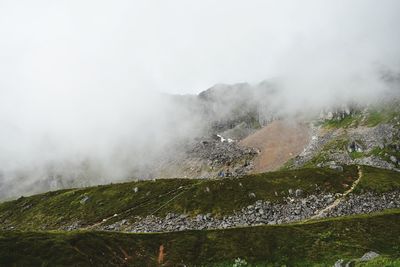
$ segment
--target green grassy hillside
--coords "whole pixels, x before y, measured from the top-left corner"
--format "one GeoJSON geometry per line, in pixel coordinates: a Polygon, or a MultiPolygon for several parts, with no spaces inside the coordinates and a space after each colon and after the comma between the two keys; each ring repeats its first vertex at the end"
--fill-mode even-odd
{"type": "Polygon", "coordinates": [[[385,257],[380,262],[397,262],[395,258],[400,258],[400,209],[379,214],[364,216],[357,216],[300,224],[272,226],[262,226],[221,230],[199,231],[189,231],[172,233],[152,234],[131,234],[111,232],[0,232],[0,266],[7,266],[231,266],[236,258],[241,258],[253,266],[332,266],[337,259],[352,259],[359,258],[368,251],[375,251],[385,257]]]}
{"type": "MultiPolygon", "coordinates": [[[[346,166],[343,172],[320,168],[283,171],[248,176],[239,178],[212,180],[166,179],[113,184],[79,189],[61,190],[17,199],[0,204],[0,225],[4,230],[14,226],[13,231],[0,231],[0,266],[222,266],[232,266],[237,258],[245,260],[251,266],[332,266],[337,259],[358,259],[367,251],[375,251],[382,256],[368,263],[357,262],[357,266],[398,266],[400,257],[400,210],[387,210],[381,213],[337,218],[291,224],[257,226],[240,228],[144,234],[90,231],[89,229],[69,232],[53,230],[78,221],[83,229],[111,217],[107,224],[122,219],[135,220],[135,216],[145,216],[151,214],[163,216],[169,212],[182,213],[191,215],[211,213],[216,217],[232,213],[259,200],[278,202],[288,195],[289,189],[303,189],[304,196],[320,192],[343,193],[358,179],[357,166],[346,166]]],[[[362,177],[352,193],[374,192],[381,193],[400,189],[400,173],[362,166],[362,177]]]]}
{"type": "Polygon", "coordinates": [[[381,123],[390,123],[395,124],[398,122],[400,114],[400,106],[398,100],[394,100],[394,101],[387,103],[384,105],[371,106],[364,110],[355,110],[353,114],[345,116],[341,119],[337,119],[327,120],[323,122],[323,126],[329,128],[340,128],[344,129],[353,127],[353,128],[361,126],[373,127],[381,123]]]}
{"type": "MultiPolygon", "coordinates": [[[[45,230],[58,229],[63,226],[79,221],[81,226],[90,226],[116,214],[115,221],[128,218],[134,220],[134,216],[144,216],[152,214],[159,216],[164,216],[170,212],[192,215],[211,213],[214,217],[230,214],[259,200],[267,200],[273,202],[282,201],[283,197],[288,196],[289,189],[302,189],[305,195],[317,193],[318,188],[324,192],[343,193],[357,178],[357,169],[354,165],[345,168],[343,172],[339,172],[328,169],[305,169],[252,175],[238,178],[214,180],[188,179],[161,179],[154,181],[144,181],[107,185],[77,189],[61,190],[28,197],[22,197],[17,200],[0,204],[0,228],[7,229],[11,227],[20,230],[45,230]]],[[[111,218],[108,223],[114,222],[111,218]]]]}

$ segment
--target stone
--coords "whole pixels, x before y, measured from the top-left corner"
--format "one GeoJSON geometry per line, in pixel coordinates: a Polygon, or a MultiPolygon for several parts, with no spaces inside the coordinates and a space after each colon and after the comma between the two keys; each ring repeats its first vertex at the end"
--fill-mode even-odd
{"type": "Polygon", "coordinates": [[[296,197],[298,197],[302,196],[303,192],[304,191],[300,189],[296,189],[295,194],[296,197]]]}
{"type": "Polygon", "coordinates": [[[393,163],[397,164],[398,161],[396,157],[392,155],[391,157],[390,155],[390,159],[393,163]]]}
{"type": "Polygon", "coordinates": [[[381,256],[377,253],[372,251],[370,251],[366,253],[360,258],[360,261],[368,261],[373,259],[379,256],[381,256]]]}
{"type": "Polygon", "coordinates": [[[330,165],[329,168],[339,172],[343,172],[343,170],[344,170],[342,166],[334,165],[330,165]]]}
{"type": "Polygon", "coordinates": [[[334,267],[345,267],[345,264],[343,259],[338,259],[340,260],[337,260],[333,266],[334,267]]]}
{"type": "Polygon", "coordinates": [[[89,196],[82,196],[84,197],[80,200],[80,204],[84,204],[91,199],[90,198],[89,196]]]}
{"type": "Polygon", "coordinates": [[[133,189],[134,193],[137,193],[139,191],[138,187],[134,187],[133,189]]]}
{"type": "Polygon", "coordinates": [[[250,192],[248,196],[251,198],[255,198],[256,197],[255,193],[251,192],[250,192]]]}

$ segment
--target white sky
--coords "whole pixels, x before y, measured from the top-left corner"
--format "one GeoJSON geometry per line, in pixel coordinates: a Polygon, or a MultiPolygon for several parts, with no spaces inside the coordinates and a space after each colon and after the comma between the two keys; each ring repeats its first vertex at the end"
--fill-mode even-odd
{"type": "Polygon", "coordinates": [[[400,2],[396,0],[335,0],[317,1],[217,0],[192,1],[182,0],[158,1],[153,0],[139,1],[101,1],[86,0],[30,1],[0,0],[0,90],[34,90],[61,91],[102,89],[107,90],[122,88],[129,91],[150,90],[177,93],[197,93],[217,83],[256,82],[272,77],[287,74],[289,68],[304,64],[309,68],[313,69],[312,61],[324,66],[334,59],[346,68],[349,60],[352,66],[359,61],[363,64],[371,64],[381,61],[394,60],[398,64],[398,51],[400,2]]]}

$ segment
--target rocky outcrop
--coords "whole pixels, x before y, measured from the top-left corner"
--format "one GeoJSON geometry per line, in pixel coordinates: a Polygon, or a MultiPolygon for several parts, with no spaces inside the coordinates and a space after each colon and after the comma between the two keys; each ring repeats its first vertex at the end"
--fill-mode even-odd
{"type": "Polygon", "coordinates": [[[291,168],[301,168],[312,160],[316,161],[316,166],[323,167],[329,166],[333,162],[337,165],[365,165],[392,170],[399,170],[399,163],[397,157],[386,152],[379,153],[382,151],[391,151],[396,154],[400,151],[400,146],[398,143],[400,139],[400,130],[391,124],[381,124],[375,127],[361,127],[348,129],[345,131],[342,129],[324,130],[320,127],[313,127],[313,137],[308,145],[301,154],[294,158],[291,164],[291,168]]]}

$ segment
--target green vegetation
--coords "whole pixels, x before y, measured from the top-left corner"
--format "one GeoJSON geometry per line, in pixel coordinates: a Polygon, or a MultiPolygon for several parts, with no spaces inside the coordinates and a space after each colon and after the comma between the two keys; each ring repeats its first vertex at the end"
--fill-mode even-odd
{"type": "MultiPolygon", "coordinates": [[[[116,214],[115,220],[127,219],[134,220],[135,216],[145,216],[151,214],[162,216],[169,212],[184,213],[191,215],[210,213],[217,216],[231,213],[258,200],[280,201],[289,194],[287,190],[301,188],[306,195],[315,193],[316,187],[328,192],[343,192],[356,180],[358,173],[356,166],[346,166],[343,172],[326,169],[306,169],[251,175],[239,178],[212,180],[166,179],[115,184],[78,189],[61,190],[19,199],[0,204],[0,224],[5,229],[15,226],[18,231],[0,231],[0,266],[178,266],[182,264],[189,266],[234,266],[235,260],[246,266],[332,266],[337,259],[352,260],[357,259],[370,250],[383,255],[369,263],[355,262],[356,266],[398,266],[400,255],[400,209],[374,214],[335,218],[283,225],[267,225],[252,227],[215,230],[144,234],[134,234],[113,232],[79,231],[70,232],[50,231],[75,222],[89,226],[116,214]]],[[[363,176],[353,193],[373,191],[378,193],[400,189],[400,173],[362,166],[363,176]]]]}
{"type": "Polygon", "coordinates": [[[348,115],[341,119],[337,119],[327,120],[322,123],[323,126],[327,128],[344,128],[344,129],[352,127],[365,126],[372,127],[376,126],[381,123],[394,123],[400,119],[400,111],[399,104],[396,100],[391,103],[387,103],[383,106],[374,106],[370,108],[364,112],[356,111],[352,114],[348,115]]]}
{"type": "Polygon", "coordinates": [[[381,158],[386,161],[390,162],[390,156],[395,156],[396,158],[400,158],[400,151],[396,151],[398,150],[394,147],[398,141],[397,139],[394,143],[389,146],[387,146],[383,148],[376,147],[372,149],[372,151],[367,155],[372,155],[381,158]]]}
{"type": "Polygon", "coordinates": [[[400,265],[400,259],[395,259],[387,257],[378,257],[370,261],[365,262],[361,262],[359,261],[355,263],[355,266],[358,267],[399,267],[400,265]]]}
{"type": "Polygon", "coordinates": [[[357,179],[357,167],[349,166],[342,172],[338,172],[328,169],[306,169],[251,175],[239,178],[211,180],[191,179],[162,179],[154,181],[142,181],[107,185],[77,189],[61,190],[28,197],[22,197],[17,200],[0,204],[0,225],[4,230],[14,226],[19,230],[39,230],[58,229],[63,226],[77,222],[84,226],[90,226],[116,214],[115,218],[107,221],[112,224],[115,220],[127,219],[134,220],[135,216],[144,216],[152,214],[159,216],[164,216],[170,212],[192,215],[212,213],[215,217],[230,214],[259,200],[264,200],[273,202],[282,201],[283,197],[288,195],[288,189],[302,189],[306,195],[314,193],[317,186],[327,192],[342,192],[357,179]]]}
{"type": "Polygon", "coordinates": [[[314,222],[274,226],[262,226],[221,230],[199,231],[191,231],[156,234],[132,234],[112,232],[63,232],[0,232],[0,266],[179,266],[183,263],[187,266],[232,266],[237,258],[243,259],[252,266],[331,266],[339,259],[347,260],[360,258],[363,254],[369,251],[375,251],[384,257],[373,262],[392,262],[397,263],[400,256],[400,210],[392,210],[380,214],[356,216],[337,219],[330,219],[314,222]]]}
{"type": "Polygon", "coordinates": [[[360,152],[354,151],[348,154],[350,155],[350,156],[353,160],[358,158],[362,158],[366,156],[364,152],[360,152]]]}
{"type": "Polygon", "coordinates": [[[371,191],[379,193],[396,190],[400,189],[400,173],[388,170],[380,169],[367,166],[362,166],[363,176],[356,188],[355,187],[354,193],[371,191]]]}
{"type": "Polygon", "coordinates": [[[396,117],[400,116],[399,111],[398,104],[392,105],[394,104],[392,104],[379,109],[377,108],[373,109],[369,111],[368,115],[363,122],[364,125],[371,127],[373,127],[381,123],[389,123],[394,121],[396,117]]]}
{"type": "Polygon", "coordinates": [[[330,157],[329,157],[332,152],[332,151],[341,150],[339,151],[347,150],[348,140],[343,137],[342,137],[331,141],[327,143],[319,153],[314,156],[311,160],[306,163],[304,167],[309,168],[314,168],[320,163],[325,163],[329,161],[330,161],[330,157]]]}
{"type": "Polygon", "coordinates": [[[353,114],[345,116],[345,117],[339,120],[338,119],[326,120],[322,125],[327,128],[342,128],[357,127],[360,123],[362,119],[362,114],[359,112],[353,114]]]}

